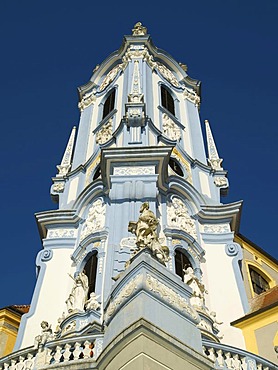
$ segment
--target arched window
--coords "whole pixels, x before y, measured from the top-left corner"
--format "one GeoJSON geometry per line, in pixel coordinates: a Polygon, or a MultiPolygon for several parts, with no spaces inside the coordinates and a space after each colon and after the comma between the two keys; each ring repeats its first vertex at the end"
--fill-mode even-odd
{"type": "Polygon", "coordinates": [[[182,176],[184,175],[180,165],[179,164],[175,159],[171,158],[170,157],[169,164],[171,168],[177,175],[182,176]]]}
{"type": "Polygon", "coordinates": [[[182,278],[183,281],[184,277],[184,269],[185,271],[187,267],[192,267],[192,266],[189,260],[185,254],[180,249],[176,249],[175,252],[175,270],[176,274],[182,278]]]}
{"type": "Polygon", "coordinates": [[[85,274],[87,275],[88,279],[89,289],[88,293],[88,297],[89,297],[91,292],[95,292],[96,282],[97,264],[97,253],[93,253],[87,262],[84,268],[85,274]]]}
{"type": "Polygon", "coordinates": [[[162,106],[168,110],[168,111],[174,115],[175,115],[175,111],[174,100],[169,91],[163,86],[161,86],[161,102],[162,106]]]}
{"type": "Polygon", "coordinates": [[[102,119],[103,119],[114,109],[115,101],[115,89],[113,89],[108,96],[105,101],[103,108],[103,114],[102,119]]]}
{"type": "Polygon", "coordinates": [[[264,277],[262,273],[258,272],[260,271],[249,266],[249,270],[252,286],[254,293],[259,294],[260,294],[266,291],[270,288],[268,281],[267,282],[266,277],[264,277]]]}

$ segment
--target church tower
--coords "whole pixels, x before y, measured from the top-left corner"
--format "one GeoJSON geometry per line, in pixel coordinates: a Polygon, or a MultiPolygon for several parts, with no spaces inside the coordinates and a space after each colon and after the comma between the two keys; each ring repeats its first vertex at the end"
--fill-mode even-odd
{"type": "Polygon", "coordinates": [[[200,82],[189,77],[186,66],[176,61],[166,52],[156,47],[144,26],[139,22],[134,27],[131,35],[124,37],[121,47],[96,67],[88,83],[78,88],[80,116],[79,128],[73,127],[51,188],[51,197],[58,205],[57,210],[36,213],[36,217],[43,246],[36,259],[37,280],[29,312],[22,318],[15,349],[19,358],[8,363],[7,370],[21,361],[27,369],[58,365],[63,361],[63,367],[74,365],[78,368],[115,369],[205,369],[244,366],[246,370],[258,365],[271,368],[268,362],[260,360],[246,351],[242,330],[229,324],[250,311],[240,267],[242,252],[240,245],[233,240],[238,230],[241,202],[222,204],[220,197],[228,191],[227,173],[219,156],[209,122],[205,122],[206,141],[204,141],[199,114],[200,104],[200,82]]]}

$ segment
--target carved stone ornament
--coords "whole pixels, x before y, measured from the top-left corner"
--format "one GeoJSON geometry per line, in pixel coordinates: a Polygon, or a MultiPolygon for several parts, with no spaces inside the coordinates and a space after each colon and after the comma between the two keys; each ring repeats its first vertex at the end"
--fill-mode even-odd
{"type": "Polygon", "coordinates": [[[182,297],[177,293],[173,290],[162,283],[155,278],[147,274],[146,284],[148,289],[159,295],[161,298],[177,309],[182,312],[185,312],[195,320],[199,317],[197,313],[186,299],[182,297]]]}
{"type": "Polygon", "coordinates": [[[136,244],[139,251],[146,248],[150,249],[152,255],[160,262],[164,264],[169,260],[169,250],[167,246],[163,246],[160,244],[156,230],[159,223],[153,212],[149,208],[149,202],[144,202],[140,209],[140,215],[137,222],[130,221],[128,227],[128,231],[136,235],[136,244]]]}
{"type": "Polygon", "coordinates": [[[89,92],[84,95],[82,99],[78,104],[78,108],[82,111],[86,108],[92,104],[96,101],[95,91],[94,90],[90,92],[89,92]]]}
{"type": "Polygon", "coordinates": [[[115,78],[120,70],[121,70],[121,64],[116,66],[112,69],[112,70],[108,72],[108,73],[102,82],[98,90],[99,90],[99,92],[103,91],[115,78]]]}
{"type": "Polygon", "coordinates": [[[52,230],[48,230],[47,237],[48,238],[50,239],[55,238],[72,238],[76,237],[76,231],[72,229],[50,229],[52,230]]]}
{"type": "Polygon", "coordinates": [[[52,188],[53,191],[57,193],[62,193],[64,191],[65,187],[65,183],[63,182],[58,182],[54,183],[54,184],[52,188]]]}
{"type": "Polygon", "coordinates": [[[147,34],[147,28],[143,26],[141,22],[137,22],[134,26],[134,28],[132,30],[132,36],[143,36],[147,34]]]}
{"type": "Polygon", "coordinates": [[[116,175],[120,176],[147,175],[154,175],[155,173],[155,167],[153,166],[130,166],[124,167],[120,166],[122,167],[115,167],[114,170],[113,174],[116,175]]]}
{"type": "Polygon", "coordinates": [[[42,262],[46,262],[50,260],[51,260],[51,259],[53,256],[53,251],[50,249],[46,249],[42,251],[41,254],[41,260],[42,262]]]}
{"type": "Polygon", "coordinates": [[[110,118],[107,123],[102,126],[100,130],[96,133],[96,143],[99,144],[103,144],[110,140],[112,136],[112,126],[113,122],[112,118],[110,118]]]}
{"type": "Polygon", "coordinates": [[[204,232],[208,233],[219,234],[230,232],[230,229],[229,224],[219,225],[213,225],[208,224],[204,225],[204,232]]]}
{"type": "Polygon", "coordinates": [[[200,98],[196,92],[192,89],[185,88],[184,92],[183,93],[184,98],[193,103],[198,107],[200,106],[200,98]]]}
{"type": "Polygon", "coordinates": [[[177,79],[171,71],[164,65],[158,62],[156,64],[156,68],[165,79],[169,82],[175,87],[179,88],[180,86],[180,85],[177,79]]]}
{"type": "Polygon", "coordinates": [[[104,228],[105,222],[105,205],[102,199],[98,197],[98,199],[94,201],[92,205],[89,209],[88,215],[87,217],[81,233],[80,240],[81,241],[91,234],[104,228]]]}
{"type": "Polygon", "coordinates": [[[196,227],[194,221],[190,216],[187,208],[181,199],[174,197],[172,200],[172,202],[167,204],[167,222],[169,227],[183,230],[189,234],[196,239],[197,239],[196,227]]]}
{"type": "Polygon", "coordinates": [[[226,187],[228,186],[228,182],[226,177],[215,177],[214,180],[215,185],[218,187],[226,187]]]}
{"type": "Polygon", "coordinates": [[[228,243],[230,244],[226,244],[225,249],[227,255],[230,256],[236,256],[239,252],[241,248],[239,244],[237,243],[228,243]]]}
{"type": "Polygon", "coordinates": [[[165,113],[163,113],[162,117],[163,133],[172,140],[179,140],[181,137],[180,129],[176,123],[165,113]]]}
{"type": "Polygon", "coordinates": [[[110,302],[108,307],[106,311],[106,318],[109,318],[117,309],[120,306],[124,303],[131,294],[137,290],[142,281],[143,277],[140,273],[137,276],[128,282],[118,294],[115,299],[114,299],[110,302]]]}

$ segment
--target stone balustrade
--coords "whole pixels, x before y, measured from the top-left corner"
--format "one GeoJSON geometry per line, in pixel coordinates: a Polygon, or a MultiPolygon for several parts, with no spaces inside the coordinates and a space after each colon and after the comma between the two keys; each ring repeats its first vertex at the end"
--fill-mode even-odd
{"type": "Polygon", "coordinates": [[[50,365],[69,362],[69,361],[96,360],[102,349],[102,338],[94,336],[85,336],[81,337],[51,341],[47,343],[42,347],[37,348],[31,347],[13,353],[1,359],[0,360],[0,370],[33,370],[50,365]]]}
{"type": "Polygon", "coordinates": [[[205,355],[214,362],[216,369],[221,369],[244,370],[278,370],[278,368],[275,364],[252,353],[233,347],[226,345],[211,342],[203,340],[203,350],[205,355]]]}

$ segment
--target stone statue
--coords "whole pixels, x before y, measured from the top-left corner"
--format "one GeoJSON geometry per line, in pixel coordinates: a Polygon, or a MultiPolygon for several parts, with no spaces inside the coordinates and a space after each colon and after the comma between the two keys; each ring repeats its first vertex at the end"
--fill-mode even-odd
{"type": "Polygon", "coordinates": [[[36,348],[43,347],[48,340],[52,339],[52,331],[51,327],[47,321],[42,321],[41,323],[41,327],[42,329],[41,334],[35,337],[35,341],[34,345],[36,348]]]}
{"type": "Polygon", "coordinates": [[[163,264],[168,261],[169,257],[169,248],[160,244],[156,230],[158,225],[158,221],[153,212],[149,208],[149,202],[144,202],[140,209],[140,214],[139,218],[137,222],[129,222],[128,231],[136,235],[136,244],[138,248],[138,251],[145,248],[149,248],[154,256],[163,264]]]}
{"type": "Polygon", "coordinates": [[[70,313],[76,310],[77,311],[84,311],[84,308],[85,302],[87,298],[89,286],[88,285],[88,279],[85,273],[83,272],[79,272],[81,273],[78,273],[74,280],[74,285],[70,294],[67,300],[66,301],[68,312],[69,313],[70,313]]]}
{"type": "Polygon", "coordinates": [[[147,28],[143,26],[141,22],[137,22],[134,26],[134,28],[132,30],[132,36],[142,36],[147,34],[147,28]]]}
{"type": "Polygon", "coordinates": [[[96,137],[96,143],[99,144],[103,144],[107,142],[107,141],[111,139],[112,135],[112,121],[111,117],[108,122],[102,126],[102,128],[97,132],[96,137]]]}
{"type": "Polygon", "coordinates": [[[86,311],[93,310],[98,310],[100,307],[100,303],[96,300],[101,296],[97,296],[94,291],[93,293],[90,293],[90,297],[85,303],[85,307],[86,311]]]}
{"type": "Polygon", "coordinates": [[[163,130],[164,134],[170,138],[172,140],[179,140],[181,136],[179,127],[178,127],[172,119],[165,113],[164,112],[162,116],[163,122],[163,130]]]}
{"type": "Polygon", "coordinates": [[[204,294],[207,293],[205,287],[195,275],[193,270],[190,266],[186,268],[188,269],[183,270],[185,274],[184,277],[184,283],[190,286],[192,290],[193,291],[192,296],[190,299],[191,304],[198,307],[203,308],[205,307],[205,303],[204,294]]]}

